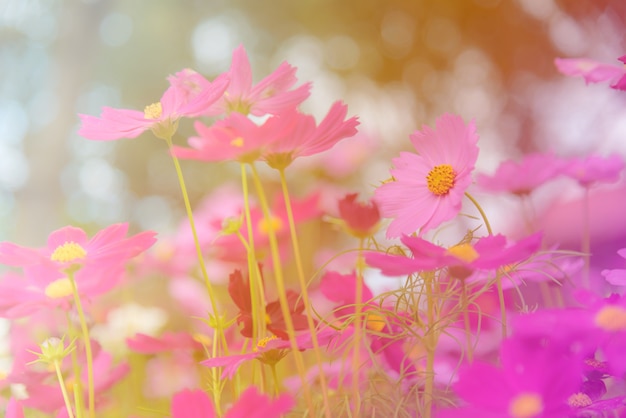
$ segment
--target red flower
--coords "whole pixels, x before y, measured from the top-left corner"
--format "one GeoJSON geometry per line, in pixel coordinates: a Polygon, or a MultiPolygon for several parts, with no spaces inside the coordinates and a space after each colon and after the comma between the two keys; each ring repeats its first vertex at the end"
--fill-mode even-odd
{"type": "Polygon", "coordinates": [[[365,238],[370,236],[375,233],[379,225],[380,215],[377,204],[373,201],[366,203],[356,202],[357,194],[349,194],[339,201],[339,211],[341,219],[345,222],[348,230],[351,234],[359,238],[365,238]]]}
{"type": "MultiPolygon", "coordinates": [[[[237,319],[238,324],[244,324],[240,332],[245,337],[252,338],[253,326],[253,322],[252,308],[249,284],[249,277],[245,281],[240,270],[236,270],[229,276],[229,282],[228,291],[232,299],[240,310],[237,319]]],[[[267,330],[285,341],[289,338],[287,332],[285,320],[282,313],[279,300],[277,300],[267,304],[265,309],[266,317],[265,316],[267,330]]],[[[299,295],[295,292],[291,290],[287,290],[286,295],[294,328],[296,331],[308,328],[307,317],[303,314],[304,310],[304,305],[299,295]]]]}

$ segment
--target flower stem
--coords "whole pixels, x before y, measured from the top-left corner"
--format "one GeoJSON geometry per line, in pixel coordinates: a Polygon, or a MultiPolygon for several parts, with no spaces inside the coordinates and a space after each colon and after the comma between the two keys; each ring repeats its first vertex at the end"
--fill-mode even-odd
{"type": "Polygon", "coordinates": [[[90,418],[95,418],[95,397],[92,349],[87,324],[79,294],[77,289],[77,285],[74,278],[74,272],[68,269],[68,279],[71,285],[75,306],[79,317],[79,321],[84,342],[87,366],[88,384],[88,394],[89,414],[90,418]]]}
{"type": "Polygon", "coordinates": [[[467,286],[464,279],[461,279],[461,308],[463,312],[464,325],[466,334],[467,354],[468,362],[471,364],[473,360],[472,332],[471,331],[469,314],[467,292],[467,286]]]}
{"type": "MultiPolygon", "coordinates": [[[[195,225],[193,214],[190,203],[186,186],[178,158],[171,152],[173,146],[171,137],[164,138],[165,139],[173,161],[180,187],[186,211],[194,241],[199,264],[204,281],[208,292],[214,315],[218,316],[217,298],[216,300],[215,292],[209,279],[205,264],[195,225]]],[[[218,332],[224,333],[220,326],[218,332]]]]}
{"type": "Polygon", "coordinates": [[[363,239],[360,239],[357,260],[354,314],[354,345],[352,375],[352,383],[353,399],[355,408],[354,412],[355,416],[360,416],[360,390],[359,392],[360,375],[359,371],[361,367],[360,348],[363,331],[362,313],[363,295],[363,261],[362,257],[363,247],[363,239]]]}
{"type": "MultiPolygon", "coordinates": [[[[71,357],[74,379],[73,395],[77,418],[82,418],[83,416],[84,402],[80,368],[78,362],[78,355],[77,350],[71,350],[71,357]]],[[[70,318],[69,313],[66,312],[66,320],[68,324],[69,335],[72,339],[78,336],[78,333],[70,318]]]]}
{"type": "MultiPolygon", "coordinates": [[[[296,365],[302,384],[305,400],[309,408],[310,414],[314,416],[314,411],[309,384],[306,377],[306,372],[302,354],[300,351],[295,338],[295,330],[288,303],[281,262],[276,235],[274,230],[271,226],[267,228],[273,264],[278,295],[280,304],[296,365]]],[[[262,211],[268,225],[272,225],[272,218],[268,204],[259,175],[253,163],[250,163],[253,179],[262,211]]]]}
{"type": "Polygon", "coordinates": [[[427,359],[425,375],[424,396],[424,405],[423,418],[430,418],[432,415],[432,410],[434,386],[434,358],[437,341],[437,337],[435,333],[434,320],[434,316],[435,304],[433,292],[433,281],[434,275],[431,271],[424,273],[424,290],[426,294],[427,310],[427,330],[426,341],[427,359]]]}
{"type": "MultiPolygon", "coordinates": [[[[498,295],[499,302],[499,306],[501,311],[501,317],[502,337],[505,338],[507,334],[507,326],[506,309],[501,275],[498,271],[496,274],[496,284],[498,295]]],[[[493,235],[493,232],[487,217],[485,213],[480,205],[470,194],[466,192],[465,194],[468,199],[472,202],[479,212],[482,218],[489,235],[493,235]]]]}
{"type": "Polygon", "coordinates": [[[54,366],[59,384],[61,389],[64,401],[67,411],[69,418],[74,418],[71,405],[63,377],[62,373],[61,373],[59,361],[54,361],[54,366]]]}
{"type": "Polygon", "coordinates": [[[311,334],[313,349],[316,360],[319,370],[319,380],[321,388],[326,417],[330,417],[330,409],[328,395],[328,391],[325,374],[323,367],[321,354],[314,321],[314,315],[308,293],[307,285],[304,273],[298,237],[293,212],[292,206],[284,169],[279,169],[280,178],[282,191],[285,203],[290,232],[297,272],[298,279],[300,286],[302,299],[306,312],[308,328],[311,334]]]}

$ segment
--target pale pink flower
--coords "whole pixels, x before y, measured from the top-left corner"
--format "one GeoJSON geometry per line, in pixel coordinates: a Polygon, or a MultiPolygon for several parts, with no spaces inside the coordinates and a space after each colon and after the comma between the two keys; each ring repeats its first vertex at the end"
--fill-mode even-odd
{"type": "Polygon", "coordinates": [[[192,94],[178,85],[171,85],[165,92],[159,101],[149,105],[143,111],[103,107],[100,117],[78,114],[83,124],[77,133],[87,139],[98,140],[115,140],[123,138],[135,138],[145,131],[150,130],[159,138],[170,138],[177,129],[178,122],[181,117],[195,117],[203,114],[214,102],[220,98],[226,89],[229,81],[227,76],[222,75],[211,83],[207,82],[200,90],[192,94]]]}
{"type": "Polygon", "coordinates": [[[525,195],[530,193],[535,189],[562,174],[567,164],[568,163],[551,153],[533,153],[524,156],[521,161],[517,162],[510,160],[505,161],[499,165],[494,174],[490,176],[483,174],[477,175],[477,184],[484,190],[491,192],[507,192],[519,195],[525,195]]]}
{"type": "Polygon", "coordinates": [[[320,153],[331,148],[342,139],[354,136],[357,132],[358,121],[355,116],[346,120],[347,112],[347,106],[338,100],[332,106],[325,118],[316,126],[315,120],[312,116],[303,114],[295,108],[291,108],[268,120],[265,124],[269,136],[276,139],[269,144],[262,157],[272,168],[283,169],[290,165],[296,158],[320,153]]]}
{"type": "Polygon", "coordinates": [[[394,180],[380,186],[375,192],[375,198],[381,211],[382,216],[394,218],[387,230],[387,237],[398,237],[403,234],[411,234],[419,229],[420,234],[439,226],[443,222],[453,219],[460,211],[465,191],[472,181],[471,174],[478,155],[477,136],[474,123],[465,124],[460,116],[445,114],[437,119],[435,129],[425,126],[411,135],[410,139],[417,153],[401,152],[400,157],[393,160],[395,168],[390,171],[394,180]]]}
{"type": "MultiPolygon", "coordinates": [[[[292,409],[296,405],[294,400],[289,394],[284,394],[275,399],[272,399],[265,395],[259,393],[255,387],[250,387],[240,395],[238,401],[222,416],[225,418],[279,418],[292,409]]],[[[173,397],[171,409],[172,418],[218,418],[211,401],[206,393],[200,390],[190,390],[186,389],[178,393],[173,397]]]]}
{"type": "Polygon", "coordinates": [[[577,181],[582,187],[589,187],[595,183],[599,182],[606,183],[613,183],[617,182],[624,167],[624,160],[622,156],[618,154],[614,154],[607,157],[592,155],[582,158],[572,158],[568,163],[564,170],[565,175],[577,181]]]}
{"type": "MultiPolygon", "coordinates": [[[[565,75],[574,76],[582,76],[586,83],[596,83],[606,81],[610,82],[612,88],[620,90],[626,90],[626,69],[624,65],[615,65],[598,62],[590,59],[580,58],[556,58],[554,62],[558,70],[565,75]]],[[[626,64],[626,55],[619,58],[622,63],[626,64]]]]}
{"type": "Polygon", "coordinates": [[[236,112],[246,115],[251,114],[257,116],[268,114],[276,114],[288,108],[295,107],[305,100],[310,94],[310,82],[291,90],[297,80],[295,76],[296,68],[284,62],[272,73],[253,86],[252,81],[252,72],[250,62],[243,46],[239,46],[233,53],[231,66],[226,75],[230,78],[230,83],[222,98],[209,108],[206,114],[212,115],[229,114],[236,112]]]}

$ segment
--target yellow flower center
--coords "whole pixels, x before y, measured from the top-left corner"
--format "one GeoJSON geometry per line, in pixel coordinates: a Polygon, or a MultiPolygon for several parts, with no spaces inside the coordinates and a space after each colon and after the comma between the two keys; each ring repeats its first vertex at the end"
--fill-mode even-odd
{"type": "Polygon", "coordinates": [[[465,243],[457,245],[448,248],[447,253],[465,262],[469,263],[477,259],[479,255],[473,247],[470,244],[465,243]]]}
{"type": "Polygon", "coordinates": [[[53,261],[60,262],[64,263],[69,262],[76,260],[85,258],[87,254],[86,250],[80,245],[72,241],[69,241],[56,248],[51,255],[50,258],[53,261]]]}
{"type": "Polygon", "coordinates": [[[240,148],[244,146],[244,140],[242,137],[238,137],[231,140],[230,145],[235,147],[240,148]]]}
{"type": "Polygon", "coordinates": [[[531,418],[539,414],[543,409],[541,396],[534,393],[522,393],[513,398],[509,405],[509,414],[514,418],[531,418]]]}
{"type": "Polygon", "coordinates": [[[52,282],[47,285],[44,292],[46,296],[52,299],[56,299],[61,298],[72,295],[73,291],[72,289],[72,285],[69,279],[67,277],[59,279],[52,282]]]}
{"type": "Polygon", "coordinates": [[[428,188],[434,195],[441,196],[447,194],[454,185],[456,176],[456,174],[452,166],[448,164],[442,164],[434,167],[428,174],[426,178],[428,188]]]}
{"type": "Polygon", "coordinates": [[[269,221],[265,217],[259,221],[258,227],[261,233],[268,235],[271,229],[275,233],[283,229],[283,222],[281,218],[274,216],[273,215],[269,221]]]}
{"type": "Polygon", "coordinates": [[[586,394],[580,392],[570,396],[567,401],[567,402],[571,407],[578,408],[583,408],[588,406],[592,404],[593,402],[590,397],[586,394]]]}
{"type": "Polygon", "coordinates": [[[276,336],[272,335],[273,336],[266,337],[259,340],[256,347],[252,350],[255,352],[259,350],[257,349],[261,349],[265,348],[268,342],[274,340],[278,339],[276,336]]]}
{"type": "Polygon", "coordinates": [[[626,330],[626,310],[620,306],[612,305],[607,305],[598,312],[595,317],[595,324],[604,330],[612,332],[617,331],[622,331],[626,330]]]}
{"type": "Polygon", "coordinates": [[[156,102],[149,105],[144,108],[144,118],[147,119],[157,119],[161,118],[162,114],[162,105],[160,102],[156,102]]]}

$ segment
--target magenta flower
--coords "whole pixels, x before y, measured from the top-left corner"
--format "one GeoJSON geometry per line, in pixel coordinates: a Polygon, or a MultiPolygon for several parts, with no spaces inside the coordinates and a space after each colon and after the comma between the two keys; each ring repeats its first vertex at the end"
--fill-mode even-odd
{"type": "Polygon", "coordinates": [[[310,82],[297,88],[290,90],[297,81],[295,76],[296,68],[284,62],[272,73],[253,86],[252,81],[252,71],[244,46],[239,46],[233,53],[231,66],[226,75],[230,78],[230,83],[222,98],[210,107],[206,113],[210,115],[229,114],[236,112],[245,115],[251,114],[257,116],[268,114],[276,114],[286,109],[295,107],[305,100],[310,94],[310,82]]]}
{"type": "Polygon", "coordinates": [[[471,174],[478,155],[477,136],[474,123],[465,124],[460,116],[445,114],[437,119],[435,129],[424,126],[409,137],[418,154],[403,152],[393,160],[395,168],[391,170],[394,181],[383,184],[375,192],[375,197],[383,217],[394,218],[387,230],[387,237],[398,237],[403,234],[411,234],[419,229],[421,234],[455,217],[461,209],[463,196],[472,179],[471,174]]]}
{"type": "Polygon", "coordinates": [[[265,125],[268,135],[274,139],[263,154],[263,159],[272,167],[280,170],[290,165],[296,158],[320,153],[331,148],[342,139],[354,136],[357,132],[356,128],[358,121],[356,117],[345,120],[347,113],[347,106],[337,100],[333,105],[323,120],[316,126],[315,120],[312,116],[301,113],[295,107],[291,108],[268,120],[265,125]]]}
{"type": "Polygon", "coordinates": [[[506,238],[500,235],[481,237],[474,245],[466,243],[447,248],[435,245],[419,237],[405,236],[401,238],[402,243],[410,249],[412,257],[371,252],[365,254],[366,261],[370,266],[378,268],[386,275],[394,276],[411,274],[422,271],[430,271],[447,267],[450,274],[456,278],[467,278],[474,270],[492,270],[526,259],[540,248],[542,238],[540,233],[536,233],[521,240],[514,244],[508,245],[506,238]]]}
{"type": "Polygon", "coordinates": [[[492,192],[507,192],[519,195],[523,195],[528,194],[538,187],[562,174],[566,163],[561,159],[555,156],[551,153],[532,153],[524,156],[522,160],[518,162],[512,160],[508,160],[500,164],[495,173],[491,176],[483,174],[477,175],[477,184],[484,190],[492,192]]]}
{"type": "MultiPolygon", "coordinates": [[[[292,409],[296,405],[293,399],[289,394],[284,394],[275,399],[272,399],[264,395],[259,393],[255,387],[250,387],[240,395],[239,399],[223,416],[223,418],[279,418],[292,409]]],[[[186,389],[173,396],[171,408],[172,418],[218,418],[211,401],[205,392],[201,390],[192,390],[186,389]]]]}
{"type": "Polygon", "coordinates": [[[574,158],[569,161],[564,169],[564,174],[569,177],[575,180],[583,187],[589,187],[595,183],[599,182],[606,183],[613,183],[617,182],[624,167],[624,160],[622,156],[617,153],[607,157],[603,157],[596,155],[591,155],[584,158],[574,158]]]}
{"type": "Polygon", "coordinates": [[[440,417],[528,418],[542,418],[567,417],[572,410],[567,402],[569,396],[577,391],[582,381],[581,360],[575,355],[569,355],[556,347],[537,340],[525,340],[518,338],[510,338],[502,342],[501,351],[501,366],[497,367],[481,362],[477,362],[460,370],[458,381],[453,387],[458,396],[464,401],[465,405],[458,409],[441,411],[440,417]]]}
{"type": "Polygon", "coordinates": [[[588,291],[578,291],[576,297],[584,306],[580,308],[552,309],[547,309],[515,318],[513,326],[516,332],[522,335],[541,338],[549,337],[562,346],[573,347],[580,347],[584,355],[593,355],[596,350],[601,350],[606,361],[609,372],[617,376],[624,376],[626,372],[626,358],[624,354],[626,350],[626,298],[615,294],[607,298],[602,298],[588,291]]]}
{"type": "Polygon", "coordinates": [[[135,138],[147,130],[152,130],[156,137],[165,139],[170,138],[176,131],[180,117],[194,117],[204,114],[211,105],[222,96],[228,85],[228,76],[221,75],[211,83],[207,82],[202,89],[191,94],[189,90],[183,88],[179,85],[171,85],[165,92],[158,102],[146,106],[143,112],[135,110],[119,109],[103,107],[100,117],[78,114],[83,124],[77,133],[87,139],[98,140],[115,140],[123,138],[135,138]]]}
{"type": "Polygon", "coordinates": [[[47,248],[31,249],[7,242],[0,243],[0,263],[13,266],[53,265],[60,271],[76,266],[80,267],[113,264],[119,265],[143,252],[156,242],[155,232],[148,231],[126,238],[128,223],[121,223],[112,225],[102,230],[90,239],[82,229],[70,226],[62,228],[51,233],[48,238],[47,248]]]}
{"type": "MultiPolygon", "coordinates": [[[[556,58],[554,62],[558,70],[565,75],[574,76],[582,76],[586,83],[596,83],[606,81],[610,82],[612,88],[620,90],[626,90],[626,68],[622,65],[617,65],[607,64],[584,58],[571,58],[567,59],[561,58],[556,58]]],[[[622,63],[626,64],[626,55],[619,58],[622,63]]]]}

